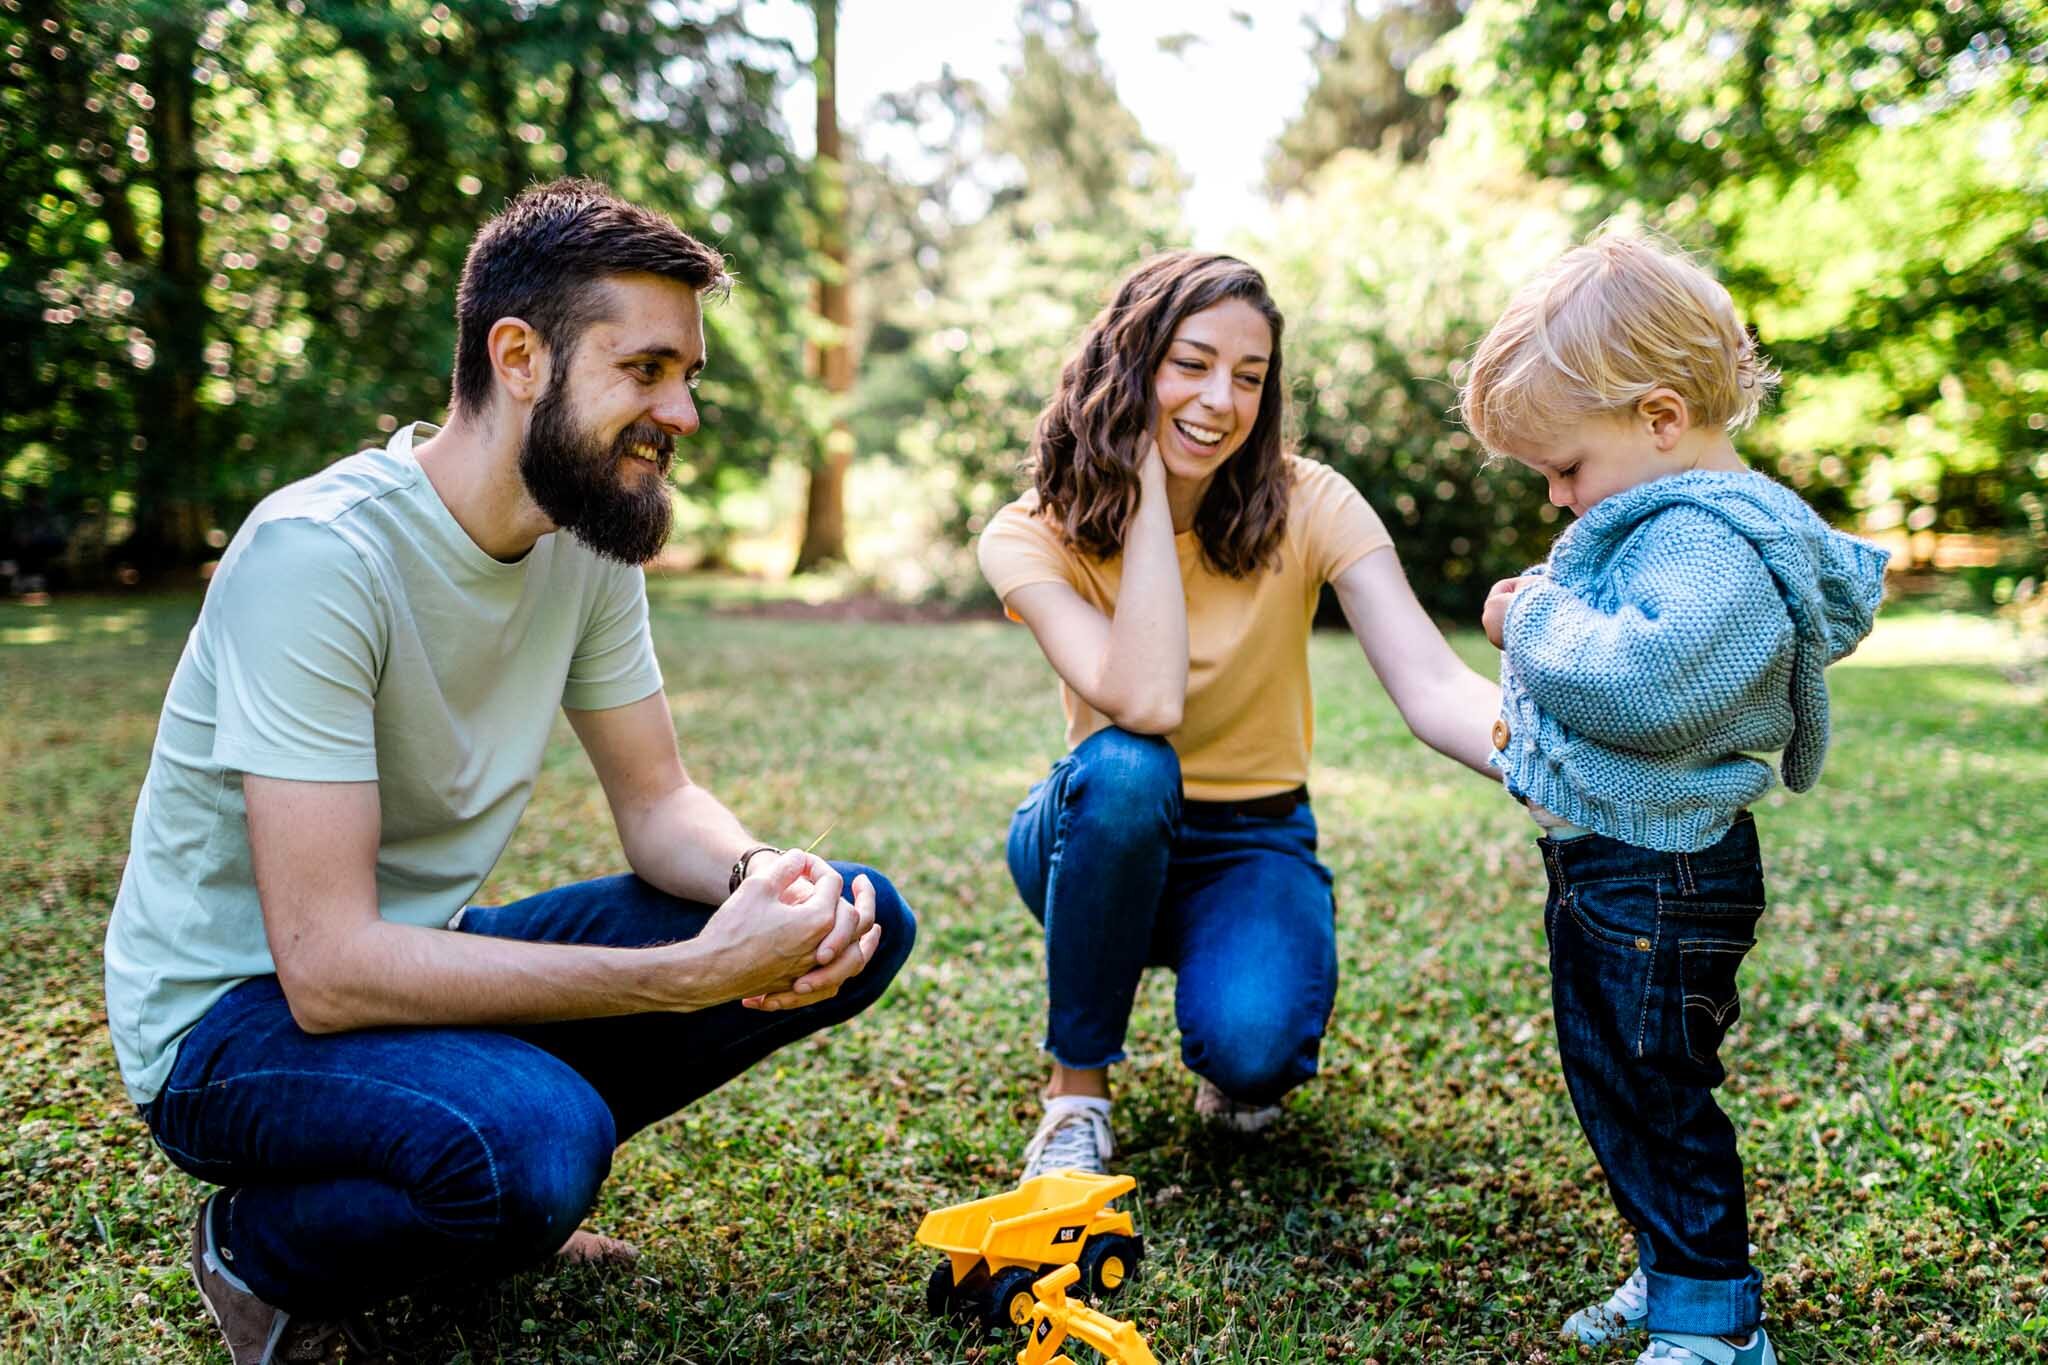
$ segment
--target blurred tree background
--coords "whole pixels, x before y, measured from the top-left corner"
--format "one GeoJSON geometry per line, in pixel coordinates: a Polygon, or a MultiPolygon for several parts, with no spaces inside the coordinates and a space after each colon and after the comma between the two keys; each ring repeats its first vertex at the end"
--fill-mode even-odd
{"type": "MultiPolygon", "coordinates": [[[[1017,488],[1032,422],[1081,326],[1137,258],[1187,241],[1182,173],[1122,103],[1089,9],[1071,0],[1022,0],[1008,68],[986,85],[946,71],[869,109],[837,108],[844,144],[812,159],[780,103],[810,61],[762,30],[747,4],[506,0],[234,0],[0,0],[0,375],[0,555],[80,585],[203,562],[262,493],[444,405],[460,255],[477,222],[529,180],[589,173],[674,216],[733,256],[741,288],[712,310],[705,428],[676,470],[689,548],[712,560],[775,470],[823,470],[850,439],[860,465],[889,472],[891,514],[916,531],[885,566],[854,559],[875,580],[958,597],[980,591],[966,541],[1017,488]],[[821,360],[842,345],[852,363],[851,389],[834,387],[821,360]],[[833,315],[823,284],[850,292],[850,314],[833,315]]],[[[1459,363],[1520,277],[1609,218],[1651,226],[1700,252],[1725,278],[1788,382],[1745,448],[1841,522],[1900,536],[1924,560],[1945,534],[1969,536],[1984,592],[2001,594],[2048,562],[2048,0],[1613,0],[1356,0],[1335,24],[1302,32],[1316,75],[1264,163],[1272,213],[1237,249],[1266,270],[1287,313],[1297,447],[1344,470],[1387,517],[1432,608],[1465,612],[1492,578],[1538,558],[1558,522],[1527,479],[1485,462],[1451,417],[1459,363]]],[[[819,23],[873,23],[873,10],[817,5],[819,23]]],[[[806,539],[807,562],[829,562],[847,549],[806,539]]]]}
{"type": "Polygon", "coordinates": [[[677,477],[685,495],[753,477],[811,433],[817,411],[802,364],[811,263],[810,189],[775,105],[790,62],[786,46],[757,40],[731,13],[686,20],[671,3],[507,4],[502,0],[190,4],[179,0],[5,0],[0,25],[9,81],[1,98],[0,361],[8,392],[0,432],[0,504],[16,542],[64,526],[74,575],[89,580],[118,562],[144,572],[201,561],[263,493],[445,406],[453,347],[453,290],[468,241],[481,220],[529,181],[587,174],[695,226],[743,264],[747,287],[706,317],[711,347],[727,360],[705,379],[706,438],[681,448],[677,477]]]}

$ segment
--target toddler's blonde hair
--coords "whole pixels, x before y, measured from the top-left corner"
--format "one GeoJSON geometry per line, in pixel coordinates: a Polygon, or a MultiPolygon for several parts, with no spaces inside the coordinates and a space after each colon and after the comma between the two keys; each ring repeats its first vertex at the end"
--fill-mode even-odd
{"type": "Polygon", "coordinates": [[[1463,421],[1487,448],[1498,453],[1531,441],[1543,441],[1585,417],[1626,412],[1651,391],[1667,387],[1684,398],[1694,424],[1737,430],[1752,420],[1779,377],[1742,325],[1727,289],[1684,255],[1633,234],[1608,233],[1568,252],[1520,289],[1477,348],[1459,398],[1463,421]]]}

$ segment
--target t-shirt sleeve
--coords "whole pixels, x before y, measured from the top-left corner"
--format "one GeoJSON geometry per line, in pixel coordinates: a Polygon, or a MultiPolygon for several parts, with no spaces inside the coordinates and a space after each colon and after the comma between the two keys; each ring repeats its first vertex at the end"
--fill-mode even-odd
{"type": "Polygon", "coordinates": [[[1043,582],[1073,583],[1070,550],[1063,544],[1056,529],[1019,500],[999,510],[982,533],[976,549],[981,570],[998,597],[1006,600],[1016,589],[1043,582]]]}
{"type": "Polygon", "coordinates": [[[572,710],[602,710],[638,701],[662,689],[662,677],[652,642],[644,573],[639,567],[606,566],[565,680],[561,704],[572,710]]]}
{"type": "Polygon", "coordinates": [[[212,656],[216,702],[212,760],[221,766],[253,775],[303,781],[373,781],[378,777],[374,722],[375,695],[387,644],[387,619],[370,572],[356,552],[326,526],[299,518],[265,522],[215,577],[209,589],[201,626],[212,656]]]}
{"type": "Polygon", "coordinates": [[[1297,506],[1300,516],[1300,541],[1312,578],[1317,584],[1328,583],[1372,552],[1393,546],[1392,538],[1377,513],[1350,481],[1330,466],[1302,462],[1302,491],[1297,506]]]}

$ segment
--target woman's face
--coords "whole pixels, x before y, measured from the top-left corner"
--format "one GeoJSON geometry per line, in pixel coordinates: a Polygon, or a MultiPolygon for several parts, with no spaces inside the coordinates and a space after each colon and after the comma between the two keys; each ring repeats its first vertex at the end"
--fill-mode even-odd
{"type": "Polygon", "coordinates": [[[1231,298],[1183,318],[1153,378],[1157,418],[1154,433],[1168,475],[1188,482],[1205,482],[1244,445],[1255,424],[1273,347],[1271,329],[1260,311],[1244,299],[1231,298]]]}

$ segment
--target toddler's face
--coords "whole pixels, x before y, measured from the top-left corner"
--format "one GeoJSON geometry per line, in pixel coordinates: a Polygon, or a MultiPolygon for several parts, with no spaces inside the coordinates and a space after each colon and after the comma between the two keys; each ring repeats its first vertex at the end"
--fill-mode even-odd
{"type": "Polygon", "coordinates": [[[1690,452],[1660,449],[1653,424],[1637,414],[1590,416],[1570,425],[1546,442],[1533,442],[1505,453],[1547,480],[1549,501],[1580,516],[1603,499],[1654,479],[1693,468],[1690,452]]]}

